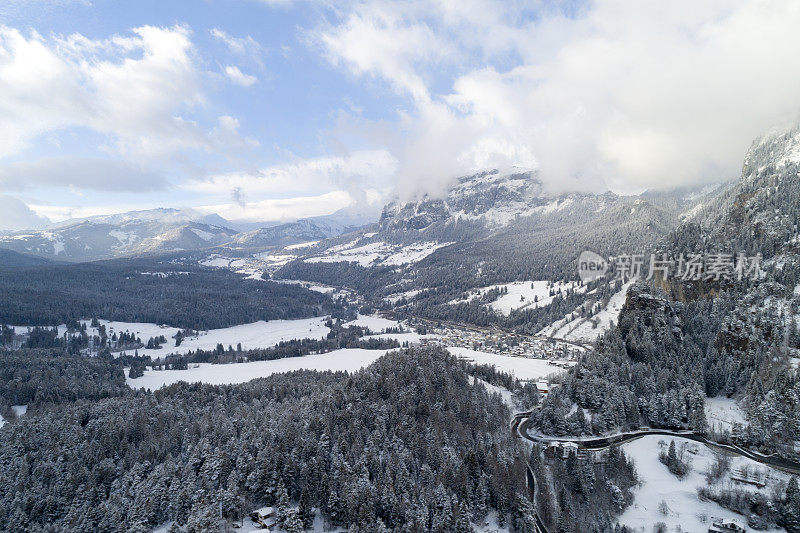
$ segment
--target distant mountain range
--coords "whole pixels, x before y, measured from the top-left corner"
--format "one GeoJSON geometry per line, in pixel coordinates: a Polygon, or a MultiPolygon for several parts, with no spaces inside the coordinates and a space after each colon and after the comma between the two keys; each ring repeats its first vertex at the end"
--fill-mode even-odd
{"type": "Polygon", "coordinates": [[[283,223],[242,224],[228,221],[216,214],[205,214],[189,209],[177,209],[159,208],[66,221],[42,230],[17,231],[0,234],[0,248],[38,257],[75,262],[122,257],[199,250],[221,246],[249,249],[256,248],[260,251],[315,240],[330,238],[355,229],[371,221],[347,212],[283,223]]]}

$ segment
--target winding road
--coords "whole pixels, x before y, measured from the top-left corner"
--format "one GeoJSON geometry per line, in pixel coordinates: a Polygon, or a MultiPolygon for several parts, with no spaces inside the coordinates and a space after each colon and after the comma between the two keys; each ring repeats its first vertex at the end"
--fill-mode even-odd
{"type": "MultiPolygon", "coordinates": [[[[612,446],[618,446],[649,435],[656,435],[678,437],[698,442],[712,449],[736,454],[773,468],[795,475],[800,475],[800,463],[779,456],[762,454],[733,445],[720,443],[709,440],[703,435],[687,430],[645,429],[600,437],[559,437],[529,433],[531,411],[515,414],[510,424],[512,433],[518,438],[522,438],[541,444],[562,443],[571,442],[576,444],[579,450],[596,451],[606,449],[612,446]]],[[[539,533],[550,533],[541,519],[536,509],[535,494],[535,477],[529,465],[526,465],[526,476],[527,484],[534,507],[534,515],[539,533]]]]}
{"type": "Polygon", "coordinates": [[[652,435],[679,437],[701,443],[713,449],[729,452],[794,475],[800,475],[800,463],[780,456],[762,454],[731,444],[720,443],[710,440],[703,435],[689,430],[645,429],[599,437],[557,437],[537,434],[529,432],[530,418],[530,412],[516,414],[511,425],[512,432],[519,437],[542,444],[573,442],[581,449],[596,451],[613,446],[618,446],[645,436],[652,435]]]}

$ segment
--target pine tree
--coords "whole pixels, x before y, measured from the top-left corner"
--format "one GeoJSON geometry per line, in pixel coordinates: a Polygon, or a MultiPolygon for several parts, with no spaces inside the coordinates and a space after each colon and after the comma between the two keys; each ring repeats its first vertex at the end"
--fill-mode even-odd
{"type": "Polygon", "coordinates": [[[482,523],[488,513],[489,497],[488,480],[485,472],[481,474],[476,491],[475,497],[475,501],[473,506],[474,510],[474,517],[477,523],[482,523]]]}
{"type": "Polygon", "coordinates": [[[276,519],[278,526],[285,529],[286,523],[290,509],[290,502],[288,494],[282,478],[279,478],[276,493],[276,500],[277,504],[276,515],[276,519]]]}
{"type": "Polygon", "coordinates": [[[786,529],[788,533],[800,533],[800,489],[798,486],[797,478],[793,476],[787,485],[785,497],[782,503],[780,515],[781,525],[786,529]]]}
{"type": "Polygon", "coordinates": [[[331,524],[335,526],[345,526],[348,524],[346,507],[336,491],[332,490],[329,495],[327,502],[328,513],[329,513],[331,524]]]}
{"type": "Polygon", "coordinates": [[[314,511],[311,505],[309,493],[307,487],[304,487],[301,493],[298,512],[304,529],[309,529],[313,526],[314,518],[314,511]]]}
{"type": "Polygon", "coordinates": [[[667,462],[668,460],[667,466],[671,466],[677,464],[678,460],[676,451],[675,442],[674,440],[671,440],[670,443],[667,456],[667,462]]]}
{"type": "Polygon", "coordinates": [[[287,511],[284,521],[283,526],[287,533],[301,533],[305,530],[303,523],[297,510],[292,508],[287,511]]]}

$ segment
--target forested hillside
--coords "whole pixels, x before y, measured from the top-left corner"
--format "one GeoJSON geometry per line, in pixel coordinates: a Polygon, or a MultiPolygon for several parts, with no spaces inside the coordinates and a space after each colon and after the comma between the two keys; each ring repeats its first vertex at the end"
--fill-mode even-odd
{"type": "Polygon", "coordinates": [[[192,532],[216,530],[220,514],[231,522],[261,504],[276,505],[287,531],[295,531],[310,515],[309,507],[320,508],[328,522],[355,531],[407,530],[414,531],[471,531],[470,521],[481,519],[492,508],[499,510],[502,522],[515,525],[518,531],[531,531],[532,520],[524,486],[525,448],[508,430],[509,411],[498,395],[489,395],[482,385],[470,385],[469,377],[453,357],[439,350],[419,349],[389,355],[354,375],[308,372],[278,375],[237,386],[175,385],[154,393],[133,393],[94,402],[80,401],[28,416],[0,431],[0,530],[147,531],[155,525],[174,520],[192,532]],[[289,508],[299,502],[299,513],[289,508]]]}
{"type": "Polygon", "coordinates": [[[703,209],[693,221],[682,225],[656,247],[672,257],[728,253],[730,271],[719,279],[705,275],[699,280],[683,279],[674,271],[634,286],[621,313],[618,328],[613,328],[600,342],[595,352],[583,359],[567,377],[562,390],[548,397],[537,421],[542,431],[558,433],[599,433],[643,425],[705,431],[703,407],[706,396],[735,398],[746,412],[746,424],[736,424],[729,433],[714,437],[768,452],[795,457],[800,434],[798,402],[800,387],[797,365],[800,336],[798,324],[800,269],[797,217],[800,194],[800,166],[790,155],[800,133],[796,128],[787,133],[756,140],[745,161],[742,179],[736,186],[703,209]],[[739,254],[760,255],[758,270],[744,276],[735,276],[734,260],[739,254]],[[582,409],[579,413],[566,416],[574,401],[582,409]],[[591,413],[590,422],[584,420],[583,411],[591,413]]]}
{"type": "Polygon", "coordinates": [[[0,267],[0,323],[19,325],[55,325],[92,317],[131,322],[147,322],[194,329],[212,329],[263,320],[300,318],[329,314],[339,307],[328,296],[295,285],[248,279],[227,270],[203,268],[191,263],[171,263],[142,259],[130,259],[78,264],[58,264],[22,267],[0,267]]]}

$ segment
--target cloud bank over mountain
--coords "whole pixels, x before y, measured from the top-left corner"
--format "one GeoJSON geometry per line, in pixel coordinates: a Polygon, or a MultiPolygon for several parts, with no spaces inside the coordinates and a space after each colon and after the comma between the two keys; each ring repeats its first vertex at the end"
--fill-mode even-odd
{"type": "Polygon", "coordinates": [[[556,189],[637,189],[656,186],[675,186],[730,178],[737,174],[748,143],[774,123],[796,119],[799,107],[800,59],[795,52],[800,46],[800,5],[790,1],[648,2],[598,1],[579,5],[572,10],[538,4],[531,10],[524,3],[477,0],[465,2],[356,2],[328,25],[311,31],[311,36],[333,64],[361,78],[379,79],[411,101],[409,108],[398,113],[399,131],[394,139],[401,191],[438,190],[455,175],[488,166],[516,165],[538,168],[547,185],[556,189]]]}
{"type": "Polygon", "coordinates": [[[786,0],[640,2],[608,0],[570,2],[355,0],[333,4],[283,0],[279,2],[212,2],[181,11],[181,16],[136,16],[126,8],[70,1],[52,6],[32,19],[21,8],[0,8],[0,192],[53,219],[153,207],[216,208],[241,220],[302,218],[348,206],[369,208],[398,194],[404,199],[444,193],[456,177],[487,168],[535,170],[549,192],[614,190],[622,193],[722,181],[738,176],[742,155],[754,137],[800,117],[800,4],[786,0]],[[242,21],[265,21],[257,27],[242,21]]]}

